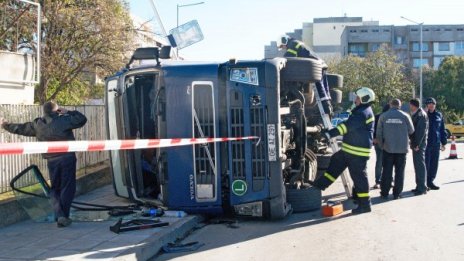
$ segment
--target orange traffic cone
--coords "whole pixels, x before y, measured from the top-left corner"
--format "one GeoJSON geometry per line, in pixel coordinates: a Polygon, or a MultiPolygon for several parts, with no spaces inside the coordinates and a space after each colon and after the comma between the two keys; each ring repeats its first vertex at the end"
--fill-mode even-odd
{"type": "Polygon", "coordinates": [[[455,140],[455,136],[451,136],[452,141],[451,144],[450,150],[450,154],[448,158],[449,159],[456,159],[458,158],[457,153],[455,140]]]}

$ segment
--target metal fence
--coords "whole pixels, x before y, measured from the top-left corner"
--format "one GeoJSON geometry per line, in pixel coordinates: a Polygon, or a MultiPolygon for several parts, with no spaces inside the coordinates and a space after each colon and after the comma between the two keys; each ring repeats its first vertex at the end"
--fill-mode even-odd
{"type": "MultiPolygon", "coordinates": [[[[0,193],[2,193],[10,191],[9,183],[14,176],[32,164],[36,164],[47,179],[48,177],[48,170],[45,161],[40,154],[33,154],[29,155],[0,155],[0,193]]],[[[63,106],[69,110],[77,110],[84,114],[88,119],[87,124],[83,127],[74,131],[76,140],[106,140],[105,111],[104,106],[90,106],[63,106]]],[[[28,122],[42,115],[42,106],[34,105],[0,105],[0,117],[3,117],[12,123],[21,123],[28,122]]],[[[108,152],[77,152],[77,168],[83,176],[87,174],[87,167],[108,161],[109,156],[108,152]]],[[[37,141],[32,137],[26,137],[9,133],[0,128],[0,143],[7,142],[20,142],[37,141]]]]}

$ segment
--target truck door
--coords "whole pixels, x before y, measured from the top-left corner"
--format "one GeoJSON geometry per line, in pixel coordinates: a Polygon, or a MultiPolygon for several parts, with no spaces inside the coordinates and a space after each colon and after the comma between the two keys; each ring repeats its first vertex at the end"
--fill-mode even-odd
{"type": "MultiPolygon", "coordinates": [[[[108,139],[113,140],[121,139],[123,136],[122,125],[123,127],[122,118],[122,109],[121,105],[122,103],[121,88],[118,87],[119,77],[111,77],[106,82],[106,102],[107,124],[107,135],[108,139]]],[[[120,151],[110,151],[110,160],[113,176],[113,184],[115,191],[118,196],[125,197],[129,197],[128,191],[126,187],[125,177],[122,166],[124,166],[122,162],[123,158],[121,156],[120,151]]]]}

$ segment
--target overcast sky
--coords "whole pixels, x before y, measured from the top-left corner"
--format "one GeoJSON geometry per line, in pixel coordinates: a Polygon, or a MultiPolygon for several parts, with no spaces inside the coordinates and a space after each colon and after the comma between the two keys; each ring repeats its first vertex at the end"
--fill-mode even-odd
{"type": "MultiPolygon", "coordinates": [[[[196,44],[179,51],[182,56],[190,60],[225,61],[233,57],[240,59],[262,59],[264,55],[264,45],[276,40],[281,34],[302,27],[303,22],[312,22],[314,18],[349,16],[347,17],[363,17],[364,21],[379,21],[381,25],[406,25],[411,23],[400,18],[401,15],[410,19],[427,24],[464,24],[464,0],[321,0],[210,0],[202,0],[206,3],[199,5],[179,8],[179,25],[194,19],[198,20],[205,38],[202,42],[196,44]]],[[[176,27],[176,20],[177,4],[182,5],[202,2],[194,0],[154,0],[166,31],[176,27]]],[[[142,19],[149,19],[155,17],[150,4],[150,0],[129,0],[131,12],[142,19]]]]}

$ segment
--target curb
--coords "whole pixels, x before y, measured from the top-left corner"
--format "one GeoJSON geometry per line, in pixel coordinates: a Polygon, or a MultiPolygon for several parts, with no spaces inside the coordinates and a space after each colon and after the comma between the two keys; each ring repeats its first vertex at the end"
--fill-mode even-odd
{"type": "Polygon", "coordinates": [[[141,242],[136,246],[121,253],[118,256],[114,257],[114,260],[147,260],[154,257],[161,250],[164,245],[185,237],[188,233],[194,229],[196,225],[205,219],[201,216],[194,215],[196,216],[189,216],[185,217],[183,222],[181,221],[177,222],[172,226],[166,229],[160,237],[153,237],[148,239],[141,242]]]}

